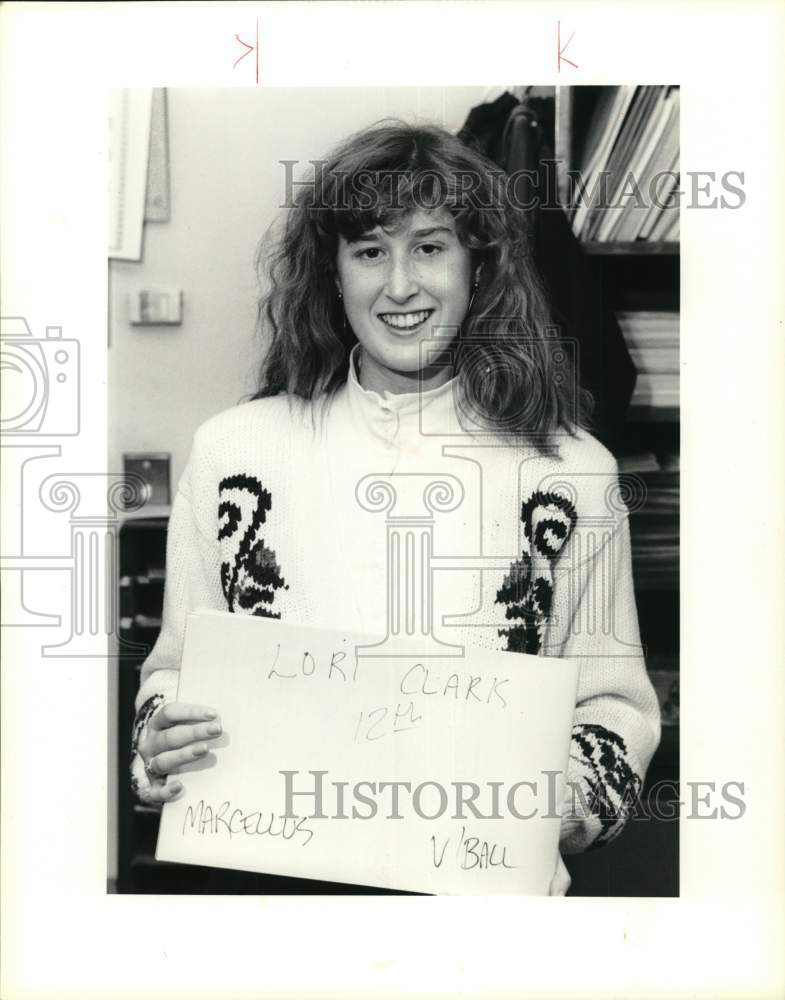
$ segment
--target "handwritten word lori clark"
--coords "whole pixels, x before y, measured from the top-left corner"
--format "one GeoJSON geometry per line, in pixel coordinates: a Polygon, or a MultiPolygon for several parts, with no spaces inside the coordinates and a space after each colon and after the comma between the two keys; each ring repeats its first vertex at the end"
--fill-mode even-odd
{"type": "Polygon", "coordinates": [[[224,801],[216,809],[200,799],[195,805],[188,805],[180,834],[214,835],[228,835],[230,840],[236,835],[279,837],[286,841],[297,839],[301,846],[305,846],[313,836],[313,830],[306,825],[307,817],[286,817],[260,811],[245,812],[238,808],[233,808],[231,801],[224,801]]]}
{"type": "Polygon", "coordinates": [[[452,848],[449,857],[454,859],[460,870],[486,870],[497,867],[512,869],[520,866],[510,863],[507,853],[507,846],[501,846],[496,842],[490,842],[475,836],[466,836],[466,828],[462,825],[460,835],[451,847],[451,838],[447,837],[441,840],[434,835],[430,837],[432,852],[432,860],[434,868],[440,869],[444,863],[448,848],[452,848]]]}
{"type": "MultiPolygon", "coordinates": [[[[508,703],[501,690],[509,682],[509,678],[496,676],[489,677],[461,672],[441,673],[434,667],[417,661],[403,671],[398,687],[400,694],[407,697],[418,695],[451,697],[455,700],[492,704],[507,707],[508,703]]],[[[266,670],[266,680],[296,680],[317,677],[332,681],[354,683],[357,679],[361,659],[355,654],[352,662],[345,650],[332,650],[328,653],[315,655],[309,650],[291,649],[284,650],[282,659],[282,644],[277,643],[265,657],[268,663],[266,670]]]]}

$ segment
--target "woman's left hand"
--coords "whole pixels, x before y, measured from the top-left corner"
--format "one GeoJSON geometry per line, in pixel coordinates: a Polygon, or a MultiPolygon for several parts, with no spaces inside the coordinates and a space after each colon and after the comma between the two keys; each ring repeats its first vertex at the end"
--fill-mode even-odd
{"type": "Polygon", "coordinates": [[[559,852],[557,866],[549,888],[549,896],[565,896],[571,884],[571,878],[563,861],[559,852]]]}

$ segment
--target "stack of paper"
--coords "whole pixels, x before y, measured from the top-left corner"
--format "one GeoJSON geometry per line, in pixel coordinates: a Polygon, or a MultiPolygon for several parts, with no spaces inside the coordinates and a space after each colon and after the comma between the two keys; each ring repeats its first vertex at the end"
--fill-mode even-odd
{"type": "Polygon", "coordinates": [[[674,311],[637,311],[633,312],[617,312],[617,318],[638,374],[631,405],[637,407],[679,407],[679,314],[674,311]]]}

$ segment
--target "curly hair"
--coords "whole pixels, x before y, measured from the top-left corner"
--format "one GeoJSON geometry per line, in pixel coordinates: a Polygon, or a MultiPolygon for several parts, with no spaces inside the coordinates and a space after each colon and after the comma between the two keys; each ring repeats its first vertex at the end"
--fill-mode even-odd
{"type": "Polygon", "coordinates": [[[306,181],[298,182],[281,234],[269,250],[264,239],[256,256],[260,277],[270,288],[258,301],[258,326],[269,340],[256,399],[284,392],[311,400],[334,392],[348,379],[349,353],[358,341],[345,319],[335,280],[339,236],[351,241],[379,226],[391,229],[416,208],[446,209],[452,216],[460,242],[471,251],[473,269],[480,267],[480,278],[468,312],[452,347],[459,405],[492,430],[525,438],[541,452],[554,453],[552,434],[561,429],[571,434],[588,423],[592,397],[577,385],[577,372],[554,325],[532,256],[525,216],[508,198],[504,174],[491,162],[442,128],[386,119],[348,137],[322,161],[316,161],[306,181]]]}

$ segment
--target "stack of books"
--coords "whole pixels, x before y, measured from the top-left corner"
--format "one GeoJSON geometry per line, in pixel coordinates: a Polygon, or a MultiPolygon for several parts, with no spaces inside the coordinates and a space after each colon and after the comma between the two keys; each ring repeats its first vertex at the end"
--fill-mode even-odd
{"type": "Polygon", "coordinates": [[[617,320],[624,336],[632,360],[638,373],[631,403],[632,409],[679,408],[679,313],[674,311],[617,312],[617,320]]]}
{"type": "Polygon", "coordinates": [[[602,87],[590,122],[577,176],[572,174],[571,224],[576,235],[585,242],[676,242],[679,238],[679,89],[675,86],[602,87]]]}

